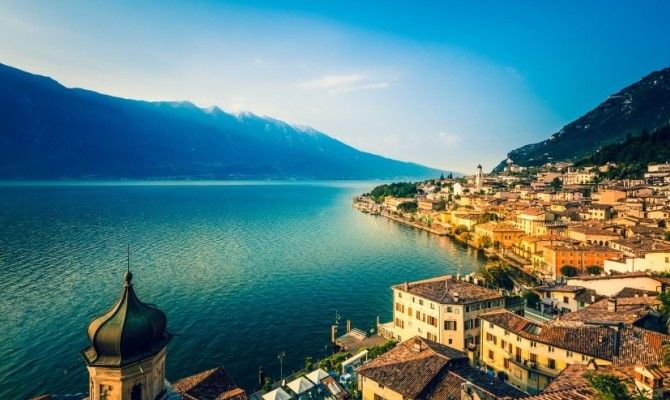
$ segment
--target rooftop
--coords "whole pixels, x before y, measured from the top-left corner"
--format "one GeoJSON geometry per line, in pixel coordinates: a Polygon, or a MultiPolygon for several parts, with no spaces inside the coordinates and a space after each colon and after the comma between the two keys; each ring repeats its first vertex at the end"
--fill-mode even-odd
{"type": "Polygon", "coordinates": [[[660,301],[655,297],[627,297],[629,298],[607,299],[602,299],[580,310],[563,315],[551,323],[558,323],[567,321],[585,323],[590,321],[613,322],[622,322],[626,324],[633,324],[646,316],[660,305],[660,301]],[[615,308],[610,311],[610,302],[614,302],[615,308]]]}
{"type": "Polygon", "coordinates": [[[504,296],[496,291],[471,283],[460,280],[450,275],[440,277],[421,281],[409,282],[404,284],[392,286],[394,289],[409,293],[419,297],[442,304],[465,304],[482,301],[496,299],[502,299],[504,296]]]}
{"type": "Polygon", "coordinates": [[[179,380],[172,385],[175,391],[182,395],[185,400],[247,400],[246,392],[242,389],[236,386],[223,367],[219,366],[179,380]]]}

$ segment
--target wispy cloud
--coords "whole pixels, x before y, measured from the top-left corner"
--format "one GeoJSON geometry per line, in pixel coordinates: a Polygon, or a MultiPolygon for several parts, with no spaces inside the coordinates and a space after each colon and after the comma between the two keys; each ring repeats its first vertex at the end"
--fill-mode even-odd
{"type": "Polygon", "coordinates": [[[438,141],[443,144],[449,145],[453,145],[461,142],[462,141],[462,137],[460,135],[449,133],[442,131],[438,133],[438,141]]]}
{"type": "Polygon", "coordinates": [[[382,79],[370,77],[362,74],[350,74],[346,75],[325,75],[317,79],[300,83],[299,87],[307,89],[319,89],[326,90],[330,94],[339,94],[362,90],[383,89],[391,86],[391,81],[387,79],[382,79]]]}

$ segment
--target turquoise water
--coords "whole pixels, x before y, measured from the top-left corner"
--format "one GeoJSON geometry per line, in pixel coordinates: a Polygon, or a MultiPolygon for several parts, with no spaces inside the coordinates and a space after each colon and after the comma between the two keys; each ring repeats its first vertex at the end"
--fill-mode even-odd
{"type": "Polygon", "coordinates": [[[79,351],[87,345],[86,328],[90,318],[107,310],[119,296],[126,264],[126,245],[131,244],[131,263],[136,291],[142,300],[158,305],[168,316],[168,328],[177,334],[168,348],[168,378],[172,380],[223,363],[238,384],[254,390],[259,364],[273,377],[279,377],[278,351],[286,351],[284,373],[301,368],[305,356],[322,357],[327,351],[330,329],[337,313],[353,322],[354,327],[372,329],[378,315],[385,321],[391,316],[390,284],[454,272],[469,272],[482,262],[477,255],[445,239],[352,209],[351,196],[372,189],[374,182],[274,183],[237,182],[184,185],[167,184],[43,185],[0,185],[0,399],[19,398],[40,393],[74,393],[86,391],[87,375],[79,351]]]}

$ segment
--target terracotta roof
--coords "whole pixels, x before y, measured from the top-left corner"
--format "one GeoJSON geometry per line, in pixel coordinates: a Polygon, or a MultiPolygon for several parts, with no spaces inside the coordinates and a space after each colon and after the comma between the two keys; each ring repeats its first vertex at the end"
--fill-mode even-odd
{"type": "Polygon", "coordinates": [[[464,304],[495,299],[503,299],[502,295],[496,291],[457,279],[449,275],[438,278],[408,283],[407,291],[404,284],[394,286],[394,288],[441,304],[464,304]]]}
{"type": "Polygon", "coordinates": [[[646,316],[655,308],[660,305],[660,301],[654,297],[631,297],[629,298],[621,298],[612,300],[616,303],[616,309],[613,311],[608,311],[609,299],[602,299],[580,310],[563,315],[549,323],[558,323],[566,321],[577,322],[599,321],[616,322],[622,322],[626,324],[633,324],[646,316]]]}
{"type": "Polygon", "coordinates": [[[661,361],[663,350],[662,345],[664,341],[670,340],[670,336],[663,334],[632,326],[622,326],[615,328],[602,325],[581,324],[577,325],[571,324],[538,324],[505,310],[478,315],[482,319],[527,339],[601,359],[608,360],[617,365],[627,365],[637,363],[652,363],[661,361]]]}
{"type": "Polygon", "coordinates": [[[174,390],[180,394],[186,400],[247,400],[246,392],[242,389],[236,386],[223,367],[216,367],[179,380],[173,384],[174,390]]]}
{"type": "Polygon", "coordinates": [[[361,367],[357,370],[359,374],[408,398],[425,400],[443,400],[451,395],[460,398],[462,384],[469,382],[483,395],[482,400],[493,400],[504,396],[521,397],[524,393],[496,378],[490,376],[469,366],[466,354],[452,348],[415,336],[361,367]]]}

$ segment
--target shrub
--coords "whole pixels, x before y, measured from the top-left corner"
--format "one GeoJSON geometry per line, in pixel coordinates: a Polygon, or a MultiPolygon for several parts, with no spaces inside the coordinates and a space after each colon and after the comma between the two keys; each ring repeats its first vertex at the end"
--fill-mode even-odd
{"type": "Polygon", "coordinates": [[[561,276],[562,275],[566,277],[572,277],[578,275],[579,271],[577,268],[571,265],[563,265],[560,269],[561,276]]]}

